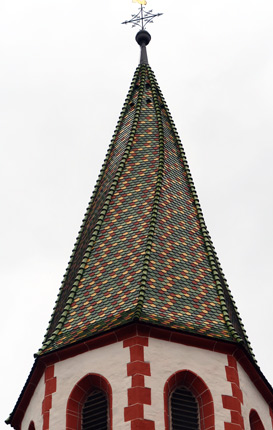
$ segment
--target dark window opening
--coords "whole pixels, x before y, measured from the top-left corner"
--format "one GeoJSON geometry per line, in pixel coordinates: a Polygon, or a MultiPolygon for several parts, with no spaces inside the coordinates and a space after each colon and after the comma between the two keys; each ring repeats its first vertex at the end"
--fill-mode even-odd
{"type": "Polygon", "coordinates": [[[250,430],[265,430],[265,429],[261,420],[257,412],[253,409],[252,409],[250,413],[249,419],[250,423],[250,430]]]}
{"type": "Polygon", "coordinates": [[[197,401],[194,395],[187,388],[183,387],[178,387],[172,392],[170,399],[170,407],[171,411],[170,416],[170,426],[171,430],[200,430],[199,421],[199,410],[197,401]]]}
{"type": "Polygon", "coordinates": [[[83,406],[82,413],[82,430],[108,430],[109,426],[108,409],[108,403],[106,394],[102,390],[94,389],[91,393],[86,400],[83,406]]]}

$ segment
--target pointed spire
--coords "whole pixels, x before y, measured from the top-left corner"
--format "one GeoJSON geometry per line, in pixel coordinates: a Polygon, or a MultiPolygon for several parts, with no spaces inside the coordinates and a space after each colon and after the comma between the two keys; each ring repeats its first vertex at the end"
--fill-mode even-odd
{"type": "Polygon", "coordinates": [[[141,322],[206,337],[242,344],[251,356],[251,349],[241,321],[226,282],[205,224],[184,151],[167,106],[151,68],[145,61],[145,48],[151,38],[146,31],[141,30],[136,37],[142,50],[142,62],[137,68],[100,176],[86,214],[65,276],[45,339],[39,355],[65,347],[137,320],[141,322]]]}
{"type": "Polygon", "coordinates": [[[142,29],[137,33],[136,38],[137,43],[140,45],[141,50],[140,59],[140,63],[138,64],[148,64],[148,59],[146,47],[149,43],[151,39],[151,36],[148,31],[142,29]]]}

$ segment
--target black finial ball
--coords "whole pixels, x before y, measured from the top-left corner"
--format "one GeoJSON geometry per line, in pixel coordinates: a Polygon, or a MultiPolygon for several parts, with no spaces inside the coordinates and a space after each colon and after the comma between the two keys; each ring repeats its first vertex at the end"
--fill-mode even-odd
{"type": "Polygon", "coordinates": [[[139,45],[141,46],[145,45],[146,46],[148,45],[151,39],[151,35],[145,30],[141,30],[137,33],[136,38],[136,40],[139,45]]]}

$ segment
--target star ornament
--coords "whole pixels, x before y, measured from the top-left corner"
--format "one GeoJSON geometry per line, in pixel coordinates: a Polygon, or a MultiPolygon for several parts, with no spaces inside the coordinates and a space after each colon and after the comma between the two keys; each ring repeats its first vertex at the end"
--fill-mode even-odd
{"type": "Polygon", "coordinates": [[[163,14],[161,13],[155,14],[154,15],[153,10],[146,11],[144,7],[142,6],[147,4],[146,0],[131,0],[134,2],[132,3],[137,3],[141,5],[137,14],[132,15],[132,19],[122,22],[122,24],[128,24],[128,23],[132,24],[132,27],[140,26],[143,31],[145,29],[147,24],[153,23],[153,19],[163,14]]]}

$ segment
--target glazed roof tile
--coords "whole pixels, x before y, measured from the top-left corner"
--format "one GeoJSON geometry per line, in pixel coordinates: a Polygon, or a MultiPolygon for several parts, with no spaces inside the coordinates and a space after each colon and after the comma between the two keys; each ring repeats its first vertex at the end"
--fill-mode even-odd
{"type": "Polygon", "coordinates": [[[38,354],[41,355],[86,339],[92,336],[137,320],[190,333],[243,344],[247,351],[252,352],[241,321],[227,285],[205,224],[184,151],[165,101],[150,66],[143,63],[137,68],[114,135],[81,228],[56,304],[43,345],[38,354]]]}

